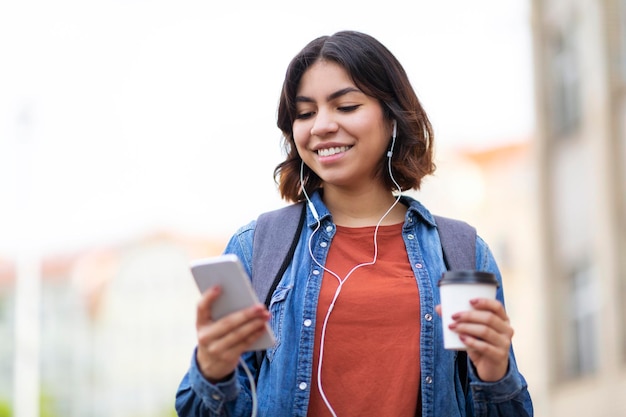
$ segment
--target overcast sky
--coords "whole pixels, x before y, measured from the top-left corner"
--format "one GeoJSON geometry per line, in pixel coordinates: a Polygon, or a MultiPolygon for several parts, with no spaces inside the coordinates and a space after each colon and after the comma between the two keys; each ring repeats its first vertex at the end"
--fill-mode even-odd
{"type": "Polygon", "coordinates": [[[151,230],[167,228],[195,234],[227,235],[262,211],[281,205],[272,178],[273,167],[281,160],[280,134],[275,125],[276,105],[286,66],[292,57],[312,38],[345,29],[365,31],[381,40],[402,62],[433,123],[438,146],[486,146],[531,136],[533,129],[531,63],[528,4],[523,0],[313,1],[185,1],[121,0],[81,1],[3,0],[0,9],[0,255],[32,244],[47,252],[121,239],[151,230]]]}

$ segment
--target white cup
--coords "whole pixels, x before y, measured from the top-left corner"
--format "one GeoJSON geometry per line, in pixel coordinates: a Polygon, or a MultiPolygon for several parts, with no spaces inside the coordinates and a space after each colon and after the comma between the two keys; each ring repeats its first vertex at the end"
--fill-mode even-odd
{"type": "Polygon", "coordinates": [[[459,312],[474,310],[469,301],[475,298],[495,298],[498,285],[495,275],[488,272],[468,270],[454,270],[444,272],[440,281],[439,281],[443,330],[444,348],[454,350],[467,350],[466,346],[460,339],[458,333],[449,329],[449,325],[453,323],[452,315],[459,312]]]}

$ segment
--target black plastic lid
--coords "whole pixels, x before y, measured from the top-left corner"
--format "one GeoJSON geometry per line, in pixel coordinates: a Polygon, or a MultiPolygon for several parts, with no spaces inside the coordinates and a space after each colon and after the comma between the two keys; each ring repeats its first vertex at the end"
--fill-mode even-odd
{"type": "Polygon", "coordinates": [[[438,283],[438,286],[449,284],[487,284],[499,286],[496,278],[493,273],[483,271],[467,270],[451,270],[443,273],[442,277],[438,283]]]}

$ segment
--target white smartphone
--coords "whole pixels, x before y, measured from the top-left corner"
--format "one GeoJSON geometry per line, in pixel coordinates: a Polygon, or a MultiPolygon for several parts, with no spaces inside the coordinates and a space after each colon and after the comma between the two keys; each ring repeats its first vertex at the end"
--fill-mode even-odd
{"type": "MultiPolygon", "coordinates": [[[[191,271],[195,281],[201,293],[205,292],[210,286],[219,285],[222,289],[222,294],[213,302],[211,314],[214,319],[219,319],[231,313],[260,303],[252,287],[251,282],[243,266],[235,254],[226,254],[221,256],[196,260],[191,263],[191,271]]],[[[248,350],[262,350],[272,347],[276,342],[270,326],[266,323],[266,331],[248,350]]]]}

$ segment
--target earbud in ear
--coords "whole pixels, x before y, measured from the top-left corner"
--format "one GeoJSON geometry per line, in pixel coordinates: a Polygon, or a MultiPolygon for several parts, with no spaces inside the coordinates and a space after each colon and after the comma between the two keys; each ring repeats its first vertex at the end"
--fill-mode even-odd
{"type": "Polygon", "coordinates": [[[394,119],[392,122],[393,126],[392,133],[392,142],[390,150],[387,153],[387,157],[390,158],[392,157],[394,147],[397,133],[397,121],[394,119]]]}

